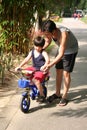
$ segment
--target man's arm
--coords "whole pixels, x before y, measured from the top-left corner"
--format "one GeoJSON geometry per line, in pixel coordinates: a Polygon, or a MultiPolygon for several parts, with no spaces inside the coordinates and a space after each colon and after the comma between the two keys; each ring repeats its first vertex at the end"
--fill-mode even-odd
{"type": "Polygon", "coordinates": [[[60,43],[59,52],[57,56],[55,58],[48,66],[49,67],[53,66],[55,64],[60,61],[64,54],[66,47],[67,40],[68,32],[62,32],[61,35],[60,43]]]}
{"type": "Polygon", "coordinates": [[[45,69],[46,65],[47,67],[50,62],[50,59],[46,51],[42,51],[44,52],[42,54],[45,59],[45,64],[39,69],[43,71],[44,71],[44,67],[45,69]]]}
{"type": "Polygon", "coordinates": [[[46,37],[45,40],[45,44],[43,48],[44,49],[45,49],[50,45],[52,40],[51,39],[51,38],[46,37]]]}

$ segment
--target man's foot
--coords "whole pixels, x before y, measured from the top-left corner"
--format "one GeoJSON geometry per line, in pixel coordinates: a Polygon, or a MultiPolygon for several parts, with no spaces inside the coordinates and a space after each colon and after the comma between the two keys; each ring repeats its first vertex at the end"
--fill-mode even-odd
{"type": "Polygon", "coordinates": [[[47,100],[50,104],[52,102],[56,99],[60,99],[61,97],[62,96],[58,96],[55,94],[52,95],[47,98],[47,100]]]}
{"type": "Polygon", "coordinates": [[[67,99],[62,98],[59,103],[59,106],[63,106],[67,105],[68,101],[67,99]]]}

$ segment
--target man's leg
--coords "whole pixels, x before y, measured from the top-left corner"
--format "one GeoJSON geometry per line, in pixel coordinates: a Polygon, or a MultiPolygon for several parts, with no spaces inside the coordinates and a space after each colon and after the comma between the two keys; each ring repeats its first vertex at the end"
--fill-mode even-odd
{"type": "Polygon", "coordinates": [[[56,69],[56,90],[55,94],[53,94],[46,99],[50,102],[50,103],[54,101],[54,100],[59,98],[60,100],[61,97],[60,92],[62,80],[62,76],[63,70],[61,69],[56,69]]]}
{"type": "Polygon", "coordinates": [[[63,83],[64,91],[63,89],[63,94],[59,104],[59,106],[63,106],[67,105],[68,101],[67,98],[67,94],[69,90],[71,80],[70,73],[66,71],[63,72],[64,78],[62,79],[64,79],[63,83]]]}
{"type": "Polygon", "coordinates": [[[65,99],[67,98],[67,94],[70,86],[71,78],[70,73],[66,71],[65,70],[63,74],[64,76],[64,89],[63,93],[62,98],[66,98],[65,99]]]}
{"type": "Polygon", "coordinates": [[[56,95],[59,96],[60,96],[60,93],[62,81],[63,76],[62,78],[63,74],[63,70],[61,69],[56,69],[56,95]]]}
{"type": "Polygon", "coordinates": [[[67,98],[67,94],[70,86],[71,78],[70,74],[73,70],[75,62],[75,60],[77,53],[72,54],[64,55],[63,60],[63,65],[64,71],[63,72],[64,80],[63,84],[64,82],[64,89],[63,96],[62,97],[66,99],[67,98]]]}

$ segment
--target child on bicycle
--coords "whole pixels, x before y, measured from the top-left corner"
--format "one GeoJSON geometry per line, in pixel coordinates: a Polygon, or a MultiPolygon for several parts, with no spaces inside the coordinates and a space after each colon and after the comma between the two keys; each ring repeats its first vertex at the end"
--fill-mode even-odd
{"type": "Polygon", "coordinates": [[[45,100],[45,96],[43,92],[43,88],[41,84],[41,83],[44,79],[46,75],[48,72],[45,72],[41,71],[41,68],[45,66],[44,65],[46,66],[50,61],[49,57],[46,51],[43,50],[43,45],[44,47],[45,42],[44,38],[43,38],[39,36],[37,36],[34,40],[34,48],[30,51],[28,55],[22,62],[15,70],[16,71],[20,68],[24,66],[24,65],[28,63],[28,60],[29,62],[31,58],[32,59],[33,67],[29,67],[25,69],[32,70],[34,70],[35,71],[33,79],[32,79],[35,84],[36,85],[38,89],[40,94],[39,99],[40,102],[44,102],[45,100]]]}

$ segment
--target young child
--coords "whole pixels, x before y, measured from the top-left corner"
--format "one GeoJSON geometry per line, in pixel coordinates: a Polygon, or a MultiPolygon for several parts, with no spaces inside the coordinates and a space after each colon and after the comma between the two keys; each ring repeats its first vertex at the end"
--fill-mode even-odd
{"type": "Polygon", "coordinates": [[[34,48],[30,51],[28,55],[23,61],[15,70],[16,71],[20,68],[24,66],[24,65],[28,63],[28,60],[29,62],[31,58],[32,59],[33,67],[26,68],[29,70],[37,70],[34,75],[33,79],[32,79],[35,84],[37,87],[40,93],[39,101],[42,102],[46,101],[45,100],[45,96],[43,92],[43,88],[41,84],[41,83],[44,79],[46,74],[46,72],[41,71],[41,67],[43,67],[47,65],[50,61],[49,57],[46,51],[43,50],[43,47],[45,43],[45,41],[42,37],[38,36],[34,39],[34,48]]]}

